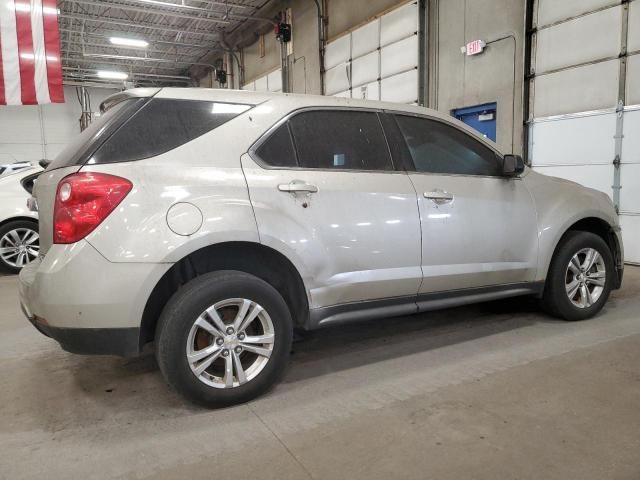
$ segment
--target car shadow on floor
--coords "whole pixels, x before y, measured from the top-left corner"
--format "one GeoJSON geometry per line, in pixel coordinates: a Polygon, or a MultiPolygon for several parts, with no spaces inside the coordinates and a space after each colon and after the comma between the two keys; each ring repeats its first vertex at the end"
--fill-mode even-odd
{"type": "MultiPolygon", "coordinates": [[[[352,368],[436,349],[528,326],[537,323],[558,321],[541,315],[534,300],[524,299],[513,299],[414,315],[333,327],[311,332],[300,332],[293,346],[291,364],[282,383],[288,385],[352,368]]],[[[150,352],[131,360],[109,357],[88,357],[68,355],[67,361],[76,384],[84,394],[100,398],[115,405],[121,402],[134,404],[146,409],[155,407],[160,409],[173,406],[191,411],[198,410],[179,398],[165,383],[150,352]]]]}

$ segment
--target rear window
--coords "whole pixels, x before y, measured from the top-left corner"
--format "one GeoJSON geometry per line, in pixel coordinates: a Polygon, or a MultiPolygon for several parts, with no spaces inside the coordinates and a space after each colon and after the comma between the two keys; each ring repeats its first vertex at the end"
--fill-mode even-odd
{"type": "Polygon", "coordinates": [[[159,155],[195,139],[206,133],[211,131],[250,109],[253,105],[190,100],[158,99],[153,98],[127,121],[93,154],[90,163],[104,163],[125,162],[144,159],[159,155]]]}
{"type": "Polygon", "coordinates": [[[55,159],[48,167],[49,170],[71,166],[84,164],[93,152],[134,113],[145,104],[149,100],[146,98],[132,98],[123,101],[115,105],[93,121],[90,126],[74,138],[67,146],[55,159]]]}

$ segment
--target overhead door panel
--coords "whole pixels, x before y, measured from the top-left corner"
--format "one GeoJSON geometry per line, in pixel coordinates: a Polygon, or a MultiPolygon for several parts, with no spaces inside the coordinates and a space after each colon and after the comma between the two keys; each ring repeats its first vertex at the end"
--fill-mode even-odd
{"type": "Polygon", "coordinates": [[[627,50],[630,52],[636,52],[640,51],[640,0],[635,0],[629,4],[629,21],[627,50]]]}
{"type": "Polygon", "coordinates": [[[382,16],[381,21],[381,47],[398,41],[418,31],[418,7],[417,2],[413,2],[382,16]]]}
{"type": "Polygon", "coordinates": [[[611,194],[612,176],[613,168],[607,165],[585,165],[578,168],[571,166],[543,167],[536,167],[535,170],[543,174],[571,180],[587,187],[611,194]]]}
{"type": "Polygon", "coordinates": [[[344,63],[330,69],[325,72],[325,87],[327,95],[333,95],[338,92],[342,92],[350,88],[350,81],[348,73],[350,68],[349,64],[344,63]]]}
{"type": "Polygon", "coordinates": [[[358,86],[378,80],[379,70],[379,53],[377,50],[358,58],[355,58],[352,63],[352,87],[358,86]]]}
{"type": "Polygon", "coordinates": [[[417,73],[407,73],[418,68],[419,49],[418,36],[418,3],[413,1],[385,14],[358,28],[328,43],[325,58],[325,94],[344,96],[348,89],[353,98],[376,99],[406,103],[415,103],[418,99],[418,88],[417,73]],[[390,90],[394,88],[400,89],[396,93],[390,90]]]}
{"type": "Polygon", "coordinates": [[[613,60],[565,70],[559,72],[538,76],[535,82],[534,115],[538,117],[542,117],[610,108],[614,108],[617,102],[617,93],[619,73],[619,60],[613,60]]]}
{"type": "Polygon", "coordinates": [[[604,7],[619,4],[621,0],[539,0],[539,6],[537,14],[538,25],[549,25],[573,17],[597,10],[604,7]]]}
{"type": "Polygon", "coordinates": [[[412,69],[416,67],[416,62],[418,47],[418,38],[416,34],[387,46],[381,48],[381,77],[385,77],[412,69]]]}
{"type": "Polygon", "coordinates": [[[384,101],[402,103],[417,103],[418,79],[418,74],[416,69],[407,72],[382,79],[381,84],[381,100],[384,101]]]}
{"type": "Polygon", "coordinates": [[[327,44],[324,57],[325,64],[325,68],[330,69],[349,60],[351,55],[350,51],[351,49],[351,35],[346,35],[327,44]]]}
{"type": "MultiPolygon", "coordinates": [[[[640,54],[638,54],[628,57],[627,66],[626,98],[628,105],[640,105],[640,54]]],[[[640,0],[636,2],[640,4],[640,0]]]]}
{"type": "Polygon", "coordinates": [[[565,118],[554,120],[540,121],[533,124],[532,157],[533,166],[555,166],[607,164],[611,166],[611,174],[608,179],[613,176],[612,153],[615,148],[614,138],[616,131],[616,113],[610,113],[574,118],[565,118]]]}
{"type": "Polygon", "coordinates": [[[640,237],[640,215],[629,215],[621,214],[620,219],[623,235],[625,254],[625,261],[633,263],[640,263],[640,243],[638,240],[640,237]]]}
{"type": "Polygon", "coordinates": [[[537,38],[535,69],[538,74],[565,67],[580,64],[598,59],[617,57],[620,49],[621,21],[622,7],[608,9],[541,30],[537,38]]]}
{"type": "Polygon", "coordinates": [[[352,50],[351,54],[354,59],[377,50],[379,46],[380,30],[380,20],[377,19],[357,29],[352,32],[352,50]]]}
{"type": "Polygon", "coordinates": [[[640,138],[640,108],[626,107],[623,114],[621,99],[627,105],[640,105],[640,0],[634,0],[626,4],[620,0],[537,0],[536,31],[532,37],[534,52],[532,65],[535,77],[531,81],[531,108],[529,152],[533,167],[539,172],[572,180],[602,191],[611,196],[620,211],[627,261],[640,262],[640,245],[637,239],[640,234],[640,138]],[[624,8],[628,8],[628,35],[623,38],[627,16],[624,8]],[[625,70],[622,62],[626,62],[626,78],[620,79],[620,72],[625,70]],[[621,91],[621,86],[626,84],[626,90],[621,91]]]}

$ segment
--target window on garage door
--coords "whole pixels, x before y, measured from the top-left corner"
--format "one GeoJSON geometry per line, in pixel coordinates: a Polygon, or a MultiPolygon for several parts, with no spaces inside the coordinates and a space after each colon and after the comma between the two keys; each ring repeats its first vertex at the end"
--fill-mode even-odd
{"type": "Polygon", "coordinates": [[[325,52],[325,94],[334,96],[406,103],[418,103],[418,61],[419,57],[418,26],[419,9],[417,2],[411,2],[400,7],[329,43],[325,52]]]}

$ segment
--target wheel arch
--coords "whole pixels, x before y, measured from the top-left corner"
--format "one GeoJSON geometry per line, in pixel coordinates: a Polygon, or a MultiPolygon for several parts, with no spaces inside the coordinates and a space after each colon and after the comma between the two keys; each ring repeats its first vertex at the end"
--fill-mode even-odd
{"type": "Polygon", "coordinates": [[[32,223],[38,224],[38,219],[33,217],[25,216],[17,216],[13,217],[10,217],[0,221],[0,228],[9,223],[16,221],[28,221],[32,223]]]}
{"type": "Polygon", "coordinates": [[[191,280],[206,273],[221,270],[237,270],[257,276],[273,286],[280,292],[289,308],[296,327],[302,327],[308,323],[309,306],[306,288],[300,274],[292,262],[279,251],[261,244],[252,242],[225,242],[207,246],[190,253],[174,264],[157,282],[147,300],[143,312],[140,330],[140,350],[154,339],[158,319],[169,299],[176,291],[191,280]]]}
{"type": "MultiPolygon", "coordinates": [[[[614,228],[608,221],[600,217],[590,216],[575,221],[566,228],[555,242],[553,252],[545,269],[545,278],[560,246],[566,237],[570,232],[581,231],[592,233],[602,238],[609,247],[614,258],[616,268],[620,271],[622,267],[622,249],[614,228]]],[[[616,287],[618,289],[619,283],[616,287]]]]}

